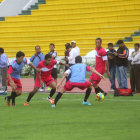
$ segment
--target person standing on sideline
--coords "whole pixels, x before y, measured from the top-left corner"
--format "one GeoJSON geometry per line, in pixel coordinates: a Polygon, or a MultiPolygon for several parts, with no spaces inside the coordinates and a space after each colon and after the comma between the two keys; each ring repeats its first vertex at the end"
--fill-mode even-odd
{"type": "Polygon", "coordinates": [[[131,64],[130,77],[130,81],[132,92],[136,93],[140,93],[140,75],[139,77],[140,69],[140,47],[139,43],[136,43],[135,46],[135,51],[133,51],[131,55],[132,63],[131,62],[132,66],[131,64]]]}
{"type": "Polygon", "coordinates": [[[2,90],[6,92],[7,90],[7,77],[8,63],[8,58],[6,54],[4,53],[4,49],[2,48],[0,48],[0,70],[2,77],[2,90]]]}
{"type": "MultiPolygon", "coordinates": [[[[70,45],[68,47],[69,56],[66,56],[66,59],[68,59],[69,65],[68,63],[69,67],[70,67],[75,64],[75,59],[78,55],[78,54],[75,48],[71,48],[73,47],[70,45]]],[[[71,76],[71,74],[69,74],[66,78],[66,82],[69,81],[69,80],[71,76]]]]}
{"type": "Polygon", "coordinates": [[[71,45],[73,49],[74,48],[77,52],[77,56],[81,55],[80,54],[80,50],[79,47],[76,46],[76,41],[72,40],[74,41],[71,41],[71,45]]]}
{"type": "Polygon", "coordinates": [[[110,75],[109,79],[111,84],[111,89],[110,90],[111,92],[115,90],[116,89],[115,78],[116,70],[115,59],[115,55],[113,53],[117,52],[116,51],[113,46],[113,43],[108,43],[108,47],[109,51],[108,49],[107,53],[109,65],[109,69],[110,75]]]}
{"type": "Polygon", "coordinates": [[[127,71],[128,61],[129,51],[127,47],[125,45],[123,41],[124,40],[118,40],[117,44],[118,44],[119,47],[116,53],[115,51],[114,54],[116,56],[115,61],[116,59],[116,65],[117,79],[119,86],[120,89],[126,89],[128,88],[127,83],[127,71]]]}
{"type": "MultiPolygon", "coordinates": [[[[35,67],[37,67],[40,61],[44,60],[45,56],[41,51],[41,47],[38,45],[36,46],[35,47],[35,53],[30,59],[30,60],[35,67]]],[[[36,78],[36,74],[37,76],[35,68],[34,71],[34,81],[36,78]]],[[[44,88],[46,87],[42,86],[42,89],[41,87],[40,91],[44,91],[45,89],[44,88]]]]}
{"type": "MultiPolygon", "coordinates": [[[[57,52],[55,50],[55,44],[51,43],[49,46],[50,51],[51,52],[47,53],[51,55],[53,60],[57,60],[57,52]]],[[[54,79],[54,80],[56,83],[57,86],[57,64],[55,64],[52,70],[52,73],[51,74],[54,79]]]]}
{"type": "MultiPolygon", "coordinates": [[[[69,55],[69,50],[68,52],[69,47],[67,47],[71,45],[68,43],[65,44],[65,50],[66,48],[64,55],[65,55],[65,59],[64,59],[67,65],[68,65],[68,58],[67,58],[69,55]]],[[[65,71],[70,67],[65,66],[65,71]]]]}

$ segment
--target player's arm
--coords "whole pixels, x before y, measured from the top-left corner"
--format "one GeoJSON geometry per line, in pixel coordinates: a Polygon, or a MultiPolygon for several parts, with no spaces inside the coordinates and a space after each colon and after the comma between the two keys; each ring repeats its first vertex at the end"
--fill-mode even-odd
{"type": "Polygon", "coordinates": [[[14,83],[10,74],[14,71],[13,70],[12,66],[10,66],[7,73],[7,76],[9,80],[9,83],[13,90],[16,89],[16,84],[14,83]]]}
{"type": "Polygon", "coordinates": [[[41,79],[41,75],[39,71],[38,74],[37,73],[40,83],[41,87],[43,85],[43,81],[41,79]]]}
{"type": "Polygon", "coordinates": [[[36,67],[30,62],[29,65],[30,66],[38,72],[40,72],[40,69],[36,67]]]}
{"type": "Polygon", "coordinates": [[[67,76],[71,73],[71,70],[69,69],[63,74],[62,79],[58,85],[57,87],[59,90],[60,86],[64,83],[63,82],[67,76]]]}
{"type": "Polygon", "coordinates": [[[90,71],[96,74],[102,78],[103,79],[104,79],[106,78],[94,69],[90,67],[90,71]]]}

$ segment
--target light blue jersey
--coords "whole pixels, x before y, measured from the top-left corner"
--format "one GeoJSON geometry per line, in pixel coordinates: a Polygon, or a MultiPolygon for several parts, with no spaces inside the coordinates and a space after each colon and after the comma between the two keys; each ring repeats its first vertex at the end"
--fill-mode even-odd
{"type": "Polygon", "coordinates": [[[12,77],[16,79],[20,79],[20,74],[22,69],[27,62],[27,60],[28,59],[24,58],[22,63],[20,64],[18,64],[16,60],[12,61],[10,65],[11,66],[13,70],[11,74],[10,73],[11,77],[12,77]]]}
{"type": "Polygon", "coordinates": [[[85,83],[86,81],[86,71],[90,71],[90,67],[85,64],[79,63],[76,64],[71,66],[69,70],[68,70],[70,75],[71,72],[71,75],[70,82],[75,83],[85,83]]]}

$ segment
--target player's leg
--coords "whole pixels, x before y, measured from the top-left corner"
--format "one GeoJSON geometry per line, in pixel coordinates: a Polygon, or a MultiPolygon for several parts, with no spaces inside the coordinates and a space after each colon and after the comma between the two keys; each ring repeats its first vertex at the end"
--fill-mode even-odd
{"type": "Polygon", "coordinates": [[[55,98],[54,103],[52,106],[53,107],[55,107],[57,103],[62,96],[63,94],[66,90],[63,88],[60,90],[60,93],[59,91],[55,98]]]}
{"type": "Polygon", "coordinates": [[[38,90],[40,87],[41,86],[37,87],[34,87],[34,88],[29,94],[25,103],[23,104],[25,105],[29,105],[29,103],[32,98],[38,90]]]}
{"type": "Polygon", "coordinates": [[[56,91],[56,84],[52,79],[52,82],[47,85],[51,88],[50,93],[48,97],[48,101],[53,104],[54,103],[53,99],[51,99],[55,93],[56,91]]]}

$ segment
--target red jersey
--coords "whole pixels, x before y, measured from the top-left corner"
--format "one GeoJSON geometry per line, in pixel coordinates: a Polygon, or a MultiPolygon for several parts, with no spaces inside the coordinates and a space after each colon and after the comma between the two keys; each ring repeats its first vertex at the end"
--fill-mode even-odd
{"type": "Polygon", "coordinates": [[[38,69],[39,67],[41,71],[41,79],[45,79],[51,76],[52,69],[53,69],[55,64],[57,64],[57,61],[52,59],[50,64],[49,65],[45,65],[44,62],[46,60],[41,61],[38,65],[38,69]]]}
{"type": "Polygon", "coordinates": [[[105,67],[106,63],[105,61],[107,60],[107,54],[104,48],[102,47],[98,50],[96,47],[95,51],[96,61],[95,65],[95,69],[99,72],[105,72],[105,71],[106,65],[105,67]]]}

